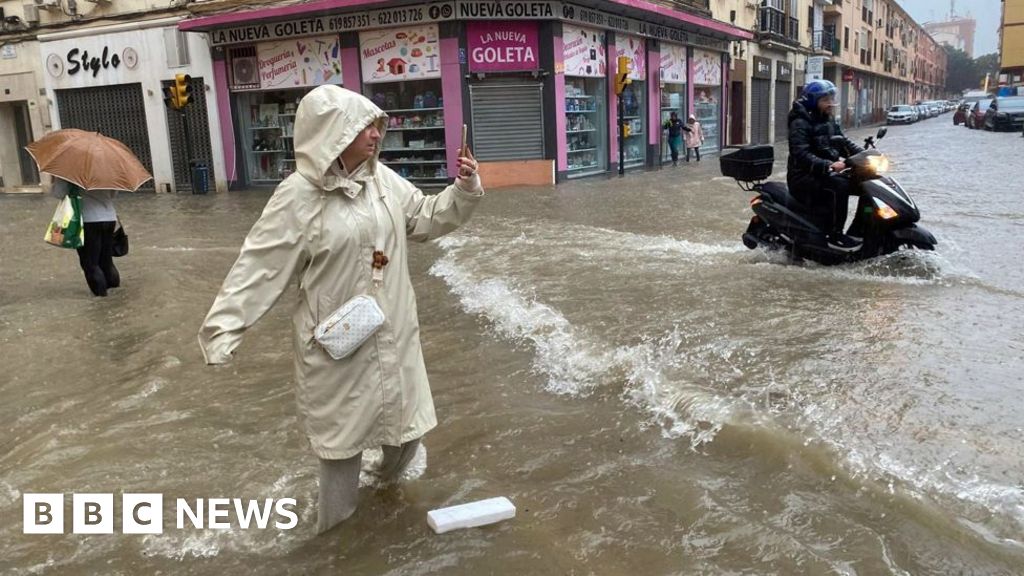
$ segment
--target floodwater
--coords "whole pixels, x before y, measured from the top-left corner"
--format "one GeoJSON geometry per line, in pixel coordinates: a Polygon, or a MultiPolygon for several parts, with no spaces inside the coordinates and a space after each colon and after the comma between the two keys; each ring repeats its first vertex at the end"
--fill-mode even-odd
{"type": "Polygon", "coordinates": [[[1024,568],[1024,217],[1021,199],[1024,141],[1019,134],[994,134],[955,128],[948,116],[890,130],[879,148],[891,156],[893,175],[917,198],[924,225],[940,239],[936,253],[906,253],[839,268],[789,264],[777,256],[741,247],[749,195],[718,175],[716,158],[651,173],[573,182],[554,189],[499,190],[488,195],[469,226],[434,244],[413,247],[411,258],[422,323],[422,339],[440,421],[409,480],[397,489],[365,490],[354,518],[325,536],[315,537],[316,463],[297,425],[293,396],[288,295],[248,334],[231,367],[204,367],[194,335],[243,239],[269,195],[265,191],[203,196],[127,196],[118,205],[133,243],[131,255],[118,261],[124,286],[105,299],[90,298],[73,253],[45,246],[40,237],[54,202],[48,198],[0,197],[0,572],[16,574],[781,574],[1023,574],[1024,568]],[[22,494],[71,492],[162,493],[166,503],[162,535],[21,535],[22,494]],[[176,530],[173,500],[215,497],[297,498],[295,530],[176,530]],[[517,503],[518,518],[490,527],[435,536],[425,522],[428,509],[503,494],[517,503]]]}

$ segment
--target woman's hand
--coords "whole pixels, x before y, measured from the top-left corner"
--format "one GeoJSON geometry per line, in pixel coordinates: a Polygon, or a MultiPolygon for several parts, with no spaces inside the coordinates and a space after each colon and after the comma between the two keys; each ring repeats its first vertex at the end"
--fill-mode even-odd
{"type": "Polygon", "coordinates": [[[470,149],[462,150],[461,147],[458,151],[458,179],[462,184],[464,189],[474,189],[477,178],[478,163],[474,157],[470,149]]]}

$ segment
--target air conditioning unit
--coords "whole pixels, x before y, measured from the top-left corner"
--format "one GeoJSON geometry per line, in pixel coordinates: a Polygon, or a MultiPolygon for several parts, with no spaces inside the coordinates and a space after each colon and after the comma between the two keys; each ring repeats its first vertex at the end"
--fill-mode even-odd
{"type": "Polygon", "coordinates": [[[257,58],[250,56],[238,57],[233,58],[231,67],[232,73],[232,86],[259,85],[259,79],[257,69],[257,58]]]}
{"type": "Polygon", "coordinates": [[[40,22],[39,11],[36,5],[34,4],[23,4],[23,18],[26,23],[30,25],[35,25],[40,22]]]}
{"type": "Polygon", "coordinates": [[[36,8],[47,10],[60,10],[61,8],[60,0],[34,0],[34,4],[36,8]]]}

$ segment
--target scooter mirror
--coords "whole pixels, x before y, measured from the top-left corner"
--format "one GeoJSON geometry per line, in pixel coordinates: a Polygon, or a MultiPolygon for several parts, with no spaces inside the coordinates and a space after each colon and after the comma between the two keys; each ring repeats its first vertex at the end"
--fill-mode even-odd
{"type": "Polygon", "coordinates": [[[882,139],[887,133],[887,128],[884,127],[879,129],[876,139],[882,139]]]}

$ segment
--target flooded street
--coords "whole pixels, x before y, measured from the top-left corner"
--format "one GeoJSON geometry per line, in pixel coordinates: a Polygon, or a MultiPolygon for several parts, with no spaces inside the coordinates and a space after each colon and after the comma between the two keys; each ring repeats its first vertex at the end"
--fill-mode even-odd
{"type": "MultiPolygon", "coordinates": [[[[1017,134],[967,131],[948,116],[891,129],[878,146],[892,161],[891,173],[919,203],[922,224],[940,240],[936,253],[903,253],[839,268],[797,264],[741,245],[751,195],[718,174],[718,159],[619,178],[575,181],[555,188],[490,191],[469,226],[434,244],[411,247],[425,355],[439,420],[413,478],[398,488],[364,492],[356,516],[325,536],[315,537],[316,462],[297,423],[291,350],[292,291],[252,330],[228,367],[204,367],[195,333],[270,192],[241,192],[208,196],[122,195],[117,206],[132,241],[131,255],[118,261],[123,285],[104,300],[90,297],[73,252],[49,247],[40,240],[55,202],[50,198],[0,196],[0,519],[0,573],[7,574],[681,574],[1024,574],[1024,274],[1023,139],[1017,134]],[[163,493],[166,531],[160,535],[22,535],[23,493],[66,493],[77,493],[163,493]],[[174,498],[297,498],[298,527],[291,531],[174,529],[174,498]],[[518,518],[492,527],[436,536],[425,524],[428,509],[503,495],[518,506],[518,518]]],[[[777,147],[776,178],[784,180],[785,154],[777,147]]]]}

